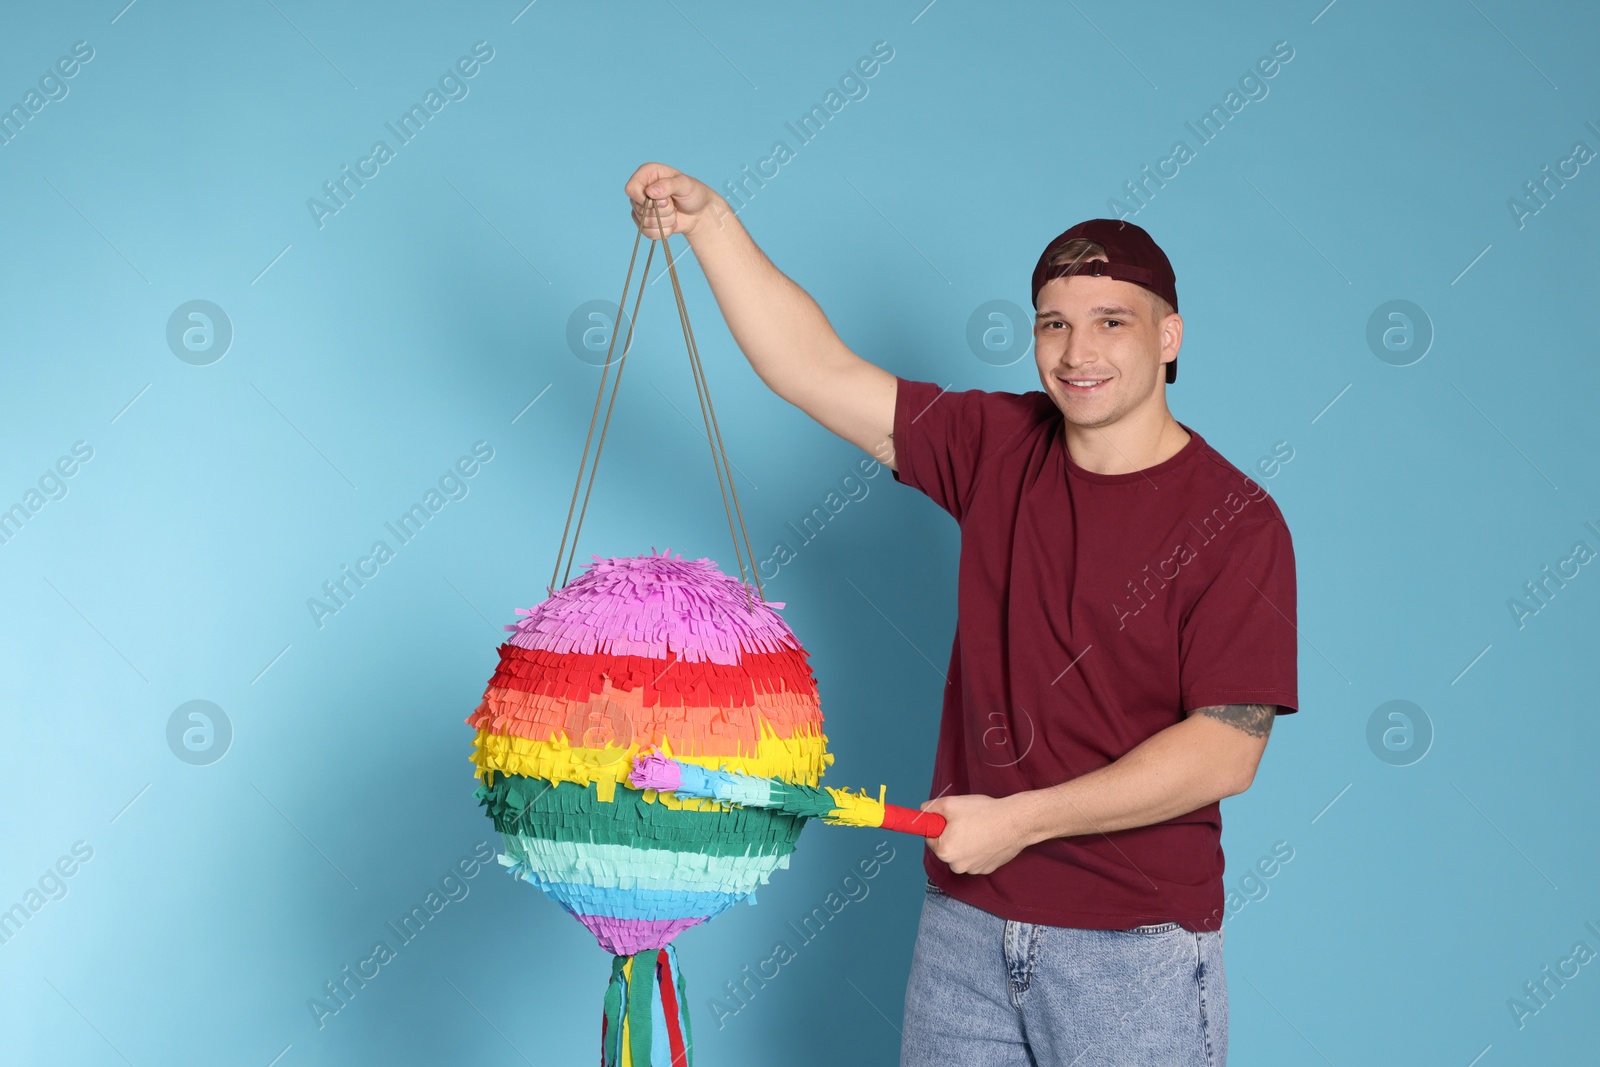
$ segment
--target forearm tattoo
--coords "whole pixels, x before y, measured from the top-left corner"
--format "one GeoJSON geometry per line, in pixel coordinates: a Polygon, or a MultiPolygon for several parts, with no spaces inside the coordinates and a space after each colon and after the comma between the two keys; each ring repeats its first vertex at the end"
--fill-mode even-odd
{"type": "Polygon", "coordinates": [[[1276,706],[1264,704],[1227,704],[1202,707],[1191,711],[1190,715],[1204,715],[1231,725],[1254,737],[1264,737],[1269,734],[1276,714],[1276,706]]]}

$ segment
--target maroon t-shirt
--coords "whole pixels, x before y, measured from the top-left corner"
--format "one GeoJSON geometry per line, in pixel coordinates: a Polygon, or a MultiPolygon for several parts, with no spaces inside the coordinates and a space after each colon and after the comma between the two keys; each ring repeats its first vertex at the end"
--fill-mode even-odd
{"type": "MultiPolygon", "coordinates": [[[[1053,786],[1108,764],[1197,707],[1233,703],[1275,704],[1288,713],[1297,709],[1296,581],[1290,531],[1270,495],[1181,422],[1191,439],[1169,459],[1133,473],[1101,474],[1077,466],[1066,449],[1062,415],[1045,392],[942,391],[936,384],[898,378],[893,430],[898,481],[924,492],[961,524],[958,609],[930,796],[970,794],[1000,796],[1053,786]]],[[[1222,926],[1224,861],[1218,803],[1159,823],[1040,842],[988,875],[956,874],[929,849],[924,851],[927,874],[945,893],[1006,919],[1084,928],[1119,929],[1172,920],[1193,931],[1222,926]]]]}

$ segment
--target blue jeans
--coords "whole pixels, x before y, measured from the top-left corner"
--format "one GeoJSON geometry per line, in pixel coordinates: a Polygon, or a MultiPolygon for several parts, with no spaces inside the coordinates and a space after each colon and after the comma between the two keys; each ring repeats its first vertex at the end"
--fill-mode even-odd
{"type": "Polygon", "coordinates": [[[1228,1013],[1221,931],[1192,932],[1171,921],[1125,930],[1086,929],[1009,921],[950,897],[928,881],[905,1001],[901,1067],[1225,1067],[1228,1013]]]}

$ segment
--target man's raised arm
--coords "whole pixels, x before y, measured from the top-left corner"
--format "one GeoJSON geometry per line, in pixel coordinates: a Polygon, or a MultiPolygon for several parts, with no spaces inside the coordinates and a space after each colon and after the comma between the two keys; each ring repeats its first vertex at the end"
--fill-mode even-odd
{"type": "Polygon", "coordinates": [[[646,239],[681,233],[691,245],[732,334],[754,371],[769,388],[832,432],[895,469],[892,433],[896,390],[895,376],[855,354],[843,343],[814,299],[767,260],[723,198],[703,183],[664,164],[647,163],[638,168],[625,185],[635,221],[646,239]]]}

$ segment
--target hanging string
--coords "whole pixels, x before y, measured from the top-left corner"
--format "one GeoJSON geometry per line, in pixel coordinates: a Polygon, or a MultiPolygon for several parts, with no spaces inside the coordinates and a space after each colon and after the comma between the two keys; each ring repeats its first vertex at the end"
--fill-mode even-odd
{"type": "MultiPolygon", "coordinates": [[[[688,317],[687,306],[668,239],[665,235],[660,240],[667,262],[703,420],[732,538],[741,581],[747,591],[747,611],[754,611],[750,586],[745,576],[747,563],[756,586],[756,596],[765,599],[733,477],[733,466],[726,453],[712,403],[708,381],[688,317]],[[740,532],[744,538],[743,553],[740,547],[740,532]]],[[[548,594],[567,583],[576,552],[578,540],[597,472],[600,453],[607,433],[631,343],[657,240],[653,238],[644,268],[618,365],[618,371],[597,442],[594,433],[618,331],[613,329],[571,502],[548,594]],[[589,465],[590,443],[595,445],[595,455],[581,509],[577,503],[579,488],[583,486],[583,469],[589,465]],[[571,535],[572,555],[567,552],[569,531],[571,535]],[[573,513],[577,510],[577,526],[573,527],[573,513]],[[564,557],[566,561],[566,573],[561,572],[564,557]]],[[[626,304],[640,240],[643,235],[642,228],[636,235],[619,305],[619,312],[626,304]]],[[[650,205],[659,231],[662,227],[659,208],[652,200],[650,205]]]]}
{"type": "MultiPolygon", "coordinates": [[[[562,558],[567,555],[567,538],[577,501],[578,491],[583,482],[583,470],[588,461],[588,454],[611,363],[611,354],[616,343],[617,331],[613,328],[594,410],[589,428],[565,527],[551,584],[546,593],[553,593],[556,588],[565,586],[573,559],[567,559],[567,575],[562,575],[562,558]]],[[[591,469],[589,488],[585,490],[583,507],[578,516],[578,528],[572,531],[572,553],[575,558],[577,541],[598,467],[599,456],[609,424],[626,359],[631,350],[631,340],[637,321],[637,313],[643,294],[644,281],[648,278],[649,266],[654,254],[654,241],[642,274],[639,293],[624,341],[623,354],[618,364],[618,372],[595,454],[594,464],[591,469]]],[[[643,235],[641,230],[636,237],[619,305],[619,314],[625,308],[628,290],[637,256],[638,244],[643,235]]]]}
{"type": "MultiPolygon", "coordinates": [[[[734,511],[738,513],[739,529],[743,531],[750,570],[764,602],[764,596],[738,500],[731,461],[727,458],[711,401],[708,382],[688,318],[687,307],[669,244],[664,241],[663,247],[685,338],[703,417],[707,427],[707,439],[712,448],[714,466],[717,470],[719,489],[723,486],[723,467],[727,469],[727,488],[723,493],[724,508],[728,511],[728,496],[732,494],[734,511]]],[[[733,515],[729,514],[729,522],[742,584],[744,580],[744,559],[739,556],[739,534],[733,531],[733,515]]],[[[747,610],[751,610],[749,587],[746,583],[747,610]]],[[[659,210],[656,216],[659,228],[659,210]]]]}

